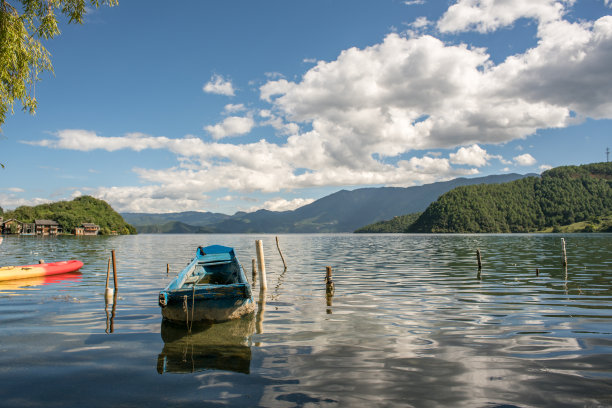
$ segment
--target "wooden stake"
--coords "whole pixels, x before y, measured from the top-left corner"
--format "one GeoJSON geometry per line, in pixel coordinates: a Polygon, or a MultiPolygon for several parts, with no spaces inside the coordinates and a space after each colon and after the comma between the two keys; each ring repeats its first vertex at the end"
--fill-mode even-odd
{"type": "Polygon", "coordinates": [[[277,248],[281,257],[284,267],[285,271],[287,268],[287,266],[283,255],[279,245],[279,241],[277,235],[276,238],[276,242],[277,248]]]}
{"type": "Polygon", "coordinates": [[[113,288],[109,288],[109,282],[110,268],[111,260],[109,257],[108,261],[106,278],[105,295],[106,304],[109,304],[113,302],[113,298],[114,290],[113,288]]]}
{"type": "Polygon", "coordinates": [[[117,280],[116,261],[115,251],[114,248],[111,252],[112,258],[113,269],[113,273],[114,287],[116,291],[117,289],[117,280]]]}
{"type": "Polygon", "coordinates": [[[536,268],[536,276],[539,276],[539,270],[540,269],[536,268]]]}
{"type": "Polygon", "coordinates": [[[478,269],[481,270],[482,268],[481,253],[479,249],[477,249],[476,254],[477,255],[478,269]]]}
{"type": "Polygon", "coordinates": [[[110,288],[109,287],[109,280],[110,268],[111,260],[109,257],[108,262],[107,268],[106,281],[106,289],[110,288]]]}
{"type": "Polygon", "coordinates": [[[167,264],[167,276],[169,274],[170,270],[169,264],[167,264]]]}
{"type": "Polygon", "coordinates": [[[332,279],[332,267],[330,266],[326,266],[326,276],[325,280],[326,286],[326,293],[329,294],[333,294],[335,288],[334,287],[334,283],[332,279]]]}
{"type": "Polygon", "coordinates": [[[254,286],[256,282],[257,275],[256,264],[255,258],[252,258],[252,285],[254,286]]]}
{"type": "Polygon", "coordinates": [[[264,256],[263,245],[261,240],[256,240],[256,248],[258,263],[259,272],[261,276],[260,279],[260,289],[267,289],[267,284],[265,264],[264,256]]]}
{"type": "Polygon", "coordinates": [[[566,247],[564,238],[561,238],[562,246],[562,266],[567,266],[567,262],[566,247]]]}

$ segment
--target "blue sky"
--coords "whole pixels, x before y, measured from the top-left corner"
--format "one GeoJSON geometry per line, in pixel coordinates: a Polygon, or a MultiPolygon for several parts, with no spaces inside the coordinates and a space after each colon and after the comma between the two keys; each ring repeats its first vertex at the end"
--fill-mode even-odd
{"type": "Polygon", "coordinates": [[[5,209],[69,199],[86,193],[105,200],[120,212],[212,211],[230,214],[240,211],[293,209],[336,191],[371,186],[410,186],[455,178],[507,173],[538,173],[550,167],[605,161],[605,149],[612,145],[612,0],[451,0],[313,0],[305,1],[263,0],[185,1],[169,7],[165,1],[123,1],[116,7],[91,10],[83,25],[61,25],[62,34],[46,44],[51,53],[56,75],[43,74],[35,89],[39,107],[34,117],[17,110],[6,119],[0,139],[0,205],[5,209]]]}

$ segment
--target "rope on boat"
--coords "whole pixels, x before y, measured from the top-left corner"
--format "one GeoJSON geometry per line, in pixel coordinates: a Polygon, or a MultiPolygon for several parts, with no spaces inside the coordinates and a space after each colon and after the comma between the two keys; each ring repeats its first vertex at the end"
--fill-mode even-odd
{"type": "Polygon", "coordinates": [[[187,295],[184,295],[183,298],[183,310],[185,311],[186,315],[186,322],[188,329],[189,327],[189,319],[188,308],[187,295]]]}
{"type": "Polygon", "coordinates": [[[193,285],[192,300],[192,313],[191,324],[189,327],[189,333],[191,333],[192,325],[193,325],[195,306],[195,284],[193,285]]]}

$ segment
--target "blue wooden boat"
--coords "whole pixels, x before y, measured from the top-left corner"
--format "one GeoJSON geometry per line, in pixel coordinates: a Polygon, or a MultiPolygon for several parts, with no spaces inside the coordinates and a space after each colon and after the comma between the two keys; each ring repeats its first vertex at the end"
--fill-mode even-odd
{"type": "Polygon", "coordinates": [[[243,268],[237,259],[233,248],[217,245],[197,248],[195,258],[169,284],[166,288],[159,293],[159,302],[163,319],[179,322],[208,321],[219,322],[237,318],[254,311],[255,307],[252,296],[251,287],[246,278],[243,268]]]}

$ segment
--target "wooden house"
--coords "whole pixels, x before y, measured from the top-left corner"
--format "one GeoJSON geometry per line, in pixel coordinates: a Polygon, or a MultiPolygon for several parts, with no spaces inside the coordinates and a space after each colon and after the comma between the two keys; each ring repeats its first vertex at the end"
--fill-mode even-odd
{"type": "Polygon", "coordinates": [[[15,219],[10,219],[3,221],[0,227],[2,234],[21,234],[23,226],[23,223],[15,219]]]}
{"type": "Polygon", "coordinates": [[[75,235],[98,235],[100,228],[98,225],[91,223],[84,223],[79,227],[75,228],[75,235]]]}
{"type": "Polygon", "coordinates": [[[46,220],[35,220],[35,233],[38,235],[57,235],[61,232],[61,228],[57,222],[52,220],[46,220]]]}

